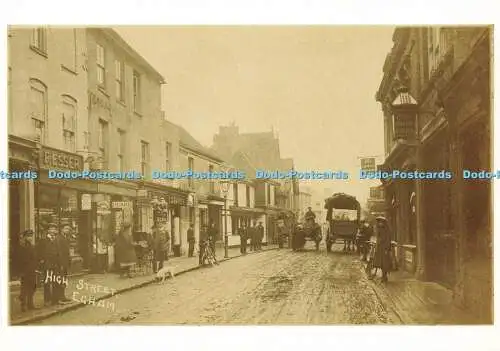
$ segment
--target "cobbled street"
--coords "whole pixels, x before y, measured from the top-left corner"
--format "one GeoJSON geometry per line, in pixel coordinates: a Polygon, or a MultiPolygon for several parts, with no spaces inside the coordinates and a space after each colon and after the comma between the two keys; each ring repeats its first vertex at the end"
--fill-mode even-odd
{"type": "Polygon", "coordinates": [[[276,250],[234,259],[211,268],[206,268],[181,275],[162,284],[155,284],[110,298],[116,301],[116,311],[91,305],[41,321],[38,325],[97,324],[123,325],[128,324],[220,324],[401,324],[401,320],[383,306],[374,289],[374,282],[368,280],[357,256],[342,253],[340,246],[328,256],[323,246],[320,252],[316,252],[308,245],[308,251],[294,252],[288,249],[276,250]]]}

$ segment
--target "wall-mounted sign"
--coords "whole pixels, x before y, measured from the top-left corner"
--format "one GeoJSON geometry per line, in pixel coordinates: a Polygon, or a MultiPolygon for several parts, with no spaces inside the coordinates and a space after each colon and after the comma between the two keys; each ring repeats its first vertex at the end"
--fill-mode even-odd
{"type": "Polygon", "coordinates": [[[98,107],[108,111],[111,111],[111,106],[110,102],[94,93],[93,92],[89,92],[89,100],[90,108],[93,108],[98,107]]]}
{"type": "Polygon", "coordinates": [[[129,201],[116,201],[112,202],[112,208],[117,209],[131,208],[133,207],[133,203],[129,201]]]}
{"type": "Polygon", "coordinates": [[[384,199],[383,188],[379,186],[377,187],[370,187],[370,198],[375,199],[384,199]]]}
{"type": "Polygon", "coordinates": [[[44,147],[40,151],[40,167],[44,169],[55,169],[60,170],[79,171],[83,171],[83,158],[81,155],[75,154],[60,150],[44,147]]]}
{"type": "Polygon", "coordinates": [[[91,210],[91,203],[92,198],[91,194],[82,194],[81,199],[81,210],[91,210]]]}
{"type": "Polygon", "coordinates": [[[148,197],[148,193],[146,189],[141,189],[137,190],[137,197],[140,198],[146,198],[148,197]]]}
{"type": "Polygon", "coordinates": [[[365,172],[374,172],[376,171],[376,167],[375,158],[371,157],[369,158],[361,158],[361,170],[365,172]]]}

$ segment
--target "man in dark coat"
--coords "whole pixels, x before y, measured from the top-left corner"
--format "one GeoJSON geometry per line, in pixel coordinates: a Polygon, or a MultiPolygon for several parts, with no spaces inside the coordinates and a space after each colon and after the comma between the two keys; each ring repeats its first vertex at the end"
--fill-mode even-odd
{"type": "Polygon", "coordinates": [[[240,251],[242,254],[246,254],[247,252],[247,245],[248,235],[246,226],[244,224],[240,227],[239,231],[240,239],[240,251]]]}
{"type": "Polygon", "coordinates": [[[257,238],[256,243],[257,250],[262,250],[262,243],[264,236],[264,228],[261,221],[259,223],[255,230],[256,230],[256,234],[257,238]]]}
{"type": "Polygon", "coordinates": [[[187,232],[187,239],[189,246],[188,251],[188,255],[189,257],[193,257],[194,253],[195,241],[195,236],[193,226],[191,223],[187,232]]]}
{"type": "Polygon", "coordinates": [[[58,303],[57,286],[56,278],[59,274],[59,261],[58,248],[56,240],[57,228],[56,224],[49,224],[48,227],[46,237],[40,240],[38,247],[40,261],[42,268],[42,276],[44,287],[44,302],[45,306],[58,303]]]}
{"type": "Polygon", "coordinates": [[[305,219],[306,221],[311,219],[315,220],[316,216],[312,210],[312,208],[310,207],[308,207],[308,210],[305,215],[305,219]]]}
{"type": "Polygon", "coordinates": [[[388,282],[388,274],[392,269],[392,248],[391,239],[392,235],[387,219],[383,217],[377,217],[376,220],[376,227],[375,227],[377,239],[376,246],[374,261],[374,266],[377,268],[381,268],[382,272],[382,282],[388,282]]]}
{"type": "Polygon", "coordinates": [[[59,261],[59,271],[61,278],[59,278],[57,282],[58,298],[58,302],[63,303],[67,303],[72,301],[65,296],[65,292],[68,280],[68,274],[70,267],[71,263],[70,248],[70,238],[72,231],[71,225],[66,224],[63,227],[61,232],[56,236],[56,240],[58,249],[59,261]]]}
{"type": "Polygon", "coordinates": [[[218,234],[216,226],[215,228],[215,223],[212,221],[208,232],[210,243],[215,257],[216,250],[215,249],[215,245],[217,238],[217,234],[218,234]]]}
{"type": "Polygon", "coordinates": [[[204,245],[205,243],[208,239],[208,231],[206,226],[203,226],[200,230],[199,249],[199,265],[203,265],[203,257],[204,245]]]}
{"type": "Polygon", "coordinates": [[[256,232],[255,222],[253,222],[251,226],[248,229],[248,236],[250,240],[250,247],[251,251],[256,251],[256,247],[257,231],[256,232]]]}
{"type": "Polygon", "coordinates": [[[156,223],[152,226],[153,242],[153,270],[155,273],[159,270],[163,268],[163,264],[165,260],[165,242],[166,240],[164,231],[161,231],[158,224],[156,223]]]}
{"type": "Polygon", "coordinates": [[[20,252],[19,252],[21,272],[21,291],[20,293],[21,309],[23,311],[35,309],[33,299],[36,289],[36,278],[38,263],[37,257],[33,242],[34,234],[32,230],[27,230],[21,233],[20,252]]]}

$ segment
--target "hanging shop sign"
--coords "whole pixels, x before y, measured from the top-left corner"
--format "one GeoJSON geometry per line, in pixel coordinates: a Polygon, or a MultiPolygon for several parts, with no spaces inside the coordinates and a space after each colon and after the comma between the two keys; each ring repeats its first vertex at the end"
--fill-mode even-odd
{"type": "Polygon", "coordinates": [[[361,158],[361,170],[365,172],[374,172],[376,171],[376,167],[375,158],[371,157],[367,158],[361,158]]]}
{"type": "Polygon", "coordinates": [[[375,199],[383,199],[384,197],[383,192],[383,188],[379,186],[375,187],[370,187],[370,198],[375,199]]]}
{"type": "Polygon", "coordinates": [[[416,137],[416,117],[413,115],[393,115],[393,131],[394,139],[410,140],[416,137]]]}

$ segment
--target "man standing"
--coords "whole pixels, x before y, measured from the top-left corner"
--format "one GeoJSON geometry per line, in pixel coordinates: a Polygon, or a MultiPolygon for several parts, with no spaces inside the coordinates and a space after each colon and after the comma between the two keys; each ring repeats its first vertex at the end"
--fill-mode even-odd
{"type": "Polygon", "coordinates": [[[65,296],[65,291],[68,280],[68,272],[71,264],[70,247],[70,243],[69,239],[71,235],[72,229],[69,224],[65,224],[62,229],[61,233],[57,233],[56,240],[58,249],[59,261],[59,270],[60,278],[58,278],[62,282],[57,281],[58,298],[58,302],[63,303],[67,303],[72,301],[65,296]]]}
{"type": "Polygon", "coordinates": [[[247,244],[248,236],[247,229],[244,223],[242,225],[239,230],[240,240],[240,250],[241,254],[246,254],[247,248],[247,244]]]}
{"type": "Polygon", "coordinates": [[[264,228],[261,221],[258,225],[256,228],[257,242],[257,248],[258,250],[262,250],[262,243],[264,236],[264,228]]]}
{"type": "Polygon", "coordinates": [[[165,238],[164,233],[161,232],[159,227],[157,223],[152,226],[153,242],[153,269],[154,273],[163,268],[163,264],[165,259],[165,243],[166,239],[165,238]]]}
{"type": "Polygon", "coordinates": [[[188,255],[189,257],[193,257],[194,253],[195,241],[195,236],[193,226],[193,224],[191,223],[187,232],[187,239],[189,246],[188,251],[188,255]]]}
{"type": "Polygon", "coordinates": [[[44,302],[45,306],[54,305],[58,303],[56,276],[59,274],[58,271],[59,262],[58,258],[58,249],[56,241],[57,226],[54,224],[49,224],[48,227],[46,237],[41,240],[38,247],[41,266],[42,265],[44,290],[44,302]]]}
{"type": "Polygon", "coordinates": [[[200,229],[199,248],[199,265],[203,265],[203,259],[204,247],[205,243],[208,239],[207,231],[207,227],[206,226],[202,226],[200,229]]]}
{"type": "Polygon", "coordinates": [[[217,230],[215,226],[215,224],[212,220],[209,231],[209,238],[212,250],[215,257],[215,244],[217,237],[217,230]]]}
{"type": "Polygon", "coordinates": [[[27,230],[21,233],[20,250],[19,254],[20,256],[21,278],[21,290],[20,294],[21,310],[23,311],[35,309],[33,299],[36,288],[36,271],[38,264],[33,242],[33,230],[27,230]]]}
{"type": "Polygon", "coordinates": [[[256,225],[255,221],[254,221],[249,229],[249,234],[248,234],[250,238],[250,246],[252,251],[256,251],[257,245],[257,234],[256,225]]]}

